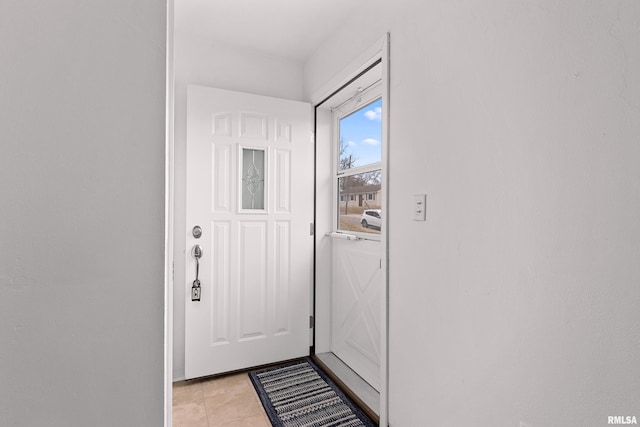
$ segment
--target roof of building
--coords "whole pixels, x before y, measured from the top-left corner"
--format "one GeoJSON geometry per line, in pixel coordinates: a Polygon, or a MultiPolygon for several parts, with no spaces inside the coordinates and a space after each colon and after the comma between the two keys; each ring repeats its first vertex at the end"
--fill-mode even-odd
{"type": "Polygon", "coordinates": [[[345,190],[346,189],[343,189],[339,192],[341,193],[355,194],[366,193],[375,193],[381,190],[381,184],[369,184],[371,185],[357,186],[349,187],[345,190]]]}

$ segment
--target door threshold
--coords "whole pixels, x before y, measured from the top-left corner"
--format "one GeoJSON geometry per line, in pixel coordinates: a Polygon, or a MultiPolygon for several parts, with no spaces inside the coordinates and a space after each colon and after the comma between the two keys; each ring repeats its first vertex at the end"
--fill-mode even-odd
{"type": "Polygon", "coordinates": [[[317,364],[342,391],[370,418],[379,425],[380,411],[380,393],[370,385],[334,354],[331,351],[326,353],[320,353],[311,355],[313,362],[317,364]]]}
{"type": "Polygon", "coordinates": [[[216,378],[234,375],[236,374],[247,373],[258,371],[300,361],[304,361],[306,359],[303,357],[299,357],[297,358],[289,359],[281,361],[269,363],[251,367],[229,371],[193,378],[174,381],[174,383],[183,382],[192,383],[196,383],[200,381],[207,381],[216,378]]]}

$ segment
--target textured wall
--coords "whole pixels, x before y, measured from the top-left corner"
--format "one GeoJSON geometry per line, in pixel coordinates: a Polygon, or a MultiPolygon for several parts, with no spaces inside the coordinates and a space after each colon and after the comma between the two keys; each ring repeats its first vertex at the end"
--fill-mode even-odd
{"type": "Polygon", "coordinates": [[[163,367],[165,79],[165,4],[149,0],[47,2],[26,0],[0,2],[0,128],[2,132],[0,150],[0,426],[161,426],[163,421],[163,367]]]}

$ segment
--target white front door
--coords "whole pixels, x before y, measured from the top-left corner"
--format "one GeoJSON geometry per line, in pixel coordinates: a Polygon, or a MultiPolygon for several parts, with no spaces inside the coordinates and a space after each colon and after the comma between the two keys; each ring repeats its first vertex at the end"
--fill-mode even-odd
{"type": "Polygon", "coordinates": [[[310,224],[313,220],[313,144],[311,138],[311,108],[310,104],[205,87],[190,85],[188,89],[187,124],[187,235],[185,307],[185,374],[188,379],[241,369],[308,355],[310,343],[309,320],[312,282],[313,238],[310,234],[310,224]],[[193,245],[199,245],[203,251],[199,263],[200,301],[192,301],[192,284],[196,278],[196,260],[192,255],[193,245]],[[194,226],[202,228],[201,238],[193,237],[194,226]]]}

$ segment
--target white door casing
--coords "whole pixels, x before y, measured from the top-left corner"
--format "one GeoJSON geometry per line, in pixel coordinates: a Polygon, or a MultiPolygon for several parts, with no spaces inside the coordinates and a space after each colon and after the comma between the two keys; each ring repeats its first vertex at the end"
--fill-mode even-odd
{"type": "Polygon", "coordinates": [[[312,287],[313,238],[308,230],[313,218],[313,146],[311,138],[311,106],[305,103],[199,86],[190,85],[188,89],[187,124],[187,231],[185,309],[185,377],[189,379],[256,366],[308,355],[309,341],[310,292],[312,287]],[[264,172],[255,186],[264,185],[264,206],[242,205],[242,185],[250,182],[250,177],[241,178],[244,148],[264,157],[264,172]],[[190,249],[198,243],[204,251],[200,262],[201,301],[191,301],[191,285],[195,278],[196,264],[190,249]],[[202,238],[192,237],[192,229],[196,224],[203,228],[202,238]]]}

